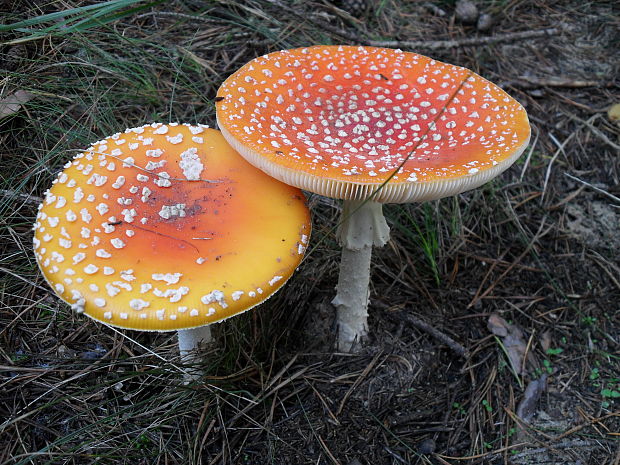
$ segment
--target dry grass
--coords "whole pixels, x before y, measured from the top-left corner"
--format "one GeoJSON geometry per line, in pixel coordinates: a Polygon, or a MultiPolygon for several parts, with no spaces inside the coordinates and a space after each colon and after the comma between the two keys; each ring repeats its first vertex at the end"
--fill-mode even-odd
{"type": "Polygon", "coordinates": [[[65,18],[39,19],[45,14],[81,6],[78,2],[9,2],[0,7],[4,24],[33,19],[22,27],[0,29],[0,100],[22,90],[29,96],[19,110],[0,119],[0,462],[4,464],[348,464],[620,464],[620,278],[619,127],[607,118],[606,109],[618,99],[618,17],[611,2],[479,1],[497,20],[488,36],[453,20],[453,1],[434,2],[448,14],[439,17],[422,3],[382,0],[355,17],[331,2],[240,1],[236,2],[139,2],[116,0],[65,18]],[[393,241],[374,255],[370,342],[361,355],[332,353],[332,297],[339,255],[332,232],[340,206],[315,196],[310,198],[315,224],[312,249],[300,270],[281,292],[261,308],[216,328],[220,347],[205,355],[205,378],[193,385],[183,385],[173,335],[117,331],[72,314],[46,287],[31,254],[31,231],[37,200],[74,150],[115,131],[153,121],[215,122],[213,100],[218,85],[239,66],[258,55],[279,49],[323,43],[387,41],[427,41],[416,50],[471,69],[503,86],[527,107],[534,129],[533,143],[520,162],[497,180],[473,192],[429,204],[386,207],[393,241]],[[523,330],[529,354],[524,375],[510,368],[500,338],[492,336],[486,321],[495,312],[523,330]],[[486,39],[484,45],[433,49],[428,39],[457,41],[556,28],[554,36],[504,42],[486,39]],[[515,415],[529,382],[548,376],[545,389],[528,424],[515,415]],[[410,322],[412,313],[468,349],[465,359],[410,322]]]}

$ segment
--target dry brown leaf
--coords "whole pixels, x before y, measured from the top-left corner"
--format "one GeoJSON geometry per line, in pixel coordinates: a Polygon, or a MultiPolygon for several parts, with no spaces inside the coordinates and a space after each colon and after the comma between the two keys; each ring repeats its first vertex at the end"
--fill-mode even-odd
{"type": "Polygon", "coordinates": [[[611,106],[608,110],[608,116],[611,121],[616,123],[616,124],[620,125],[620,103],[616,103],[611,106]]]}
{"type": "Polygon", "coordinates": [[[525,391],[524,396],[517,409],[517,415],[525,421],[529,421],[533,416],[536,410],[537,403],[546,387],[547,375],[543,373],[540,378],[530,381],[525,391]]]}
{"type": "Polygon", "coordinates": [[[514,372],[520,375],[523,374],[523,359],[527,349],[527,345],[522,331],[518,326],[510,324],[497,314],[493,313],[489,317],[487,326],[490,331],[501,339],[514,372]]]}
{"type": "Polygon", "coordinates": [[[488,328],[491,332],[497,336],[502,337],[507,336],[508,332],[508,323],[496,313],[494,313],[489,316],[488,323],[488,328]]]}
{"type": "Polygon", "coordinates": [[[29,92],[23,90],[19,90],[14,93],[0,100],[0,120],[15,113],[19,111],[22,105],[26,103],[32,99],[35,96],[29,92]]]}
{"type": "Polygon", "coordinates": [[[546,331],[541,335],[540,340],[541,347],[544,353],[546,353],[550,349],[552,340],[551,339],[551,335],[550,331],[546,331]]]}

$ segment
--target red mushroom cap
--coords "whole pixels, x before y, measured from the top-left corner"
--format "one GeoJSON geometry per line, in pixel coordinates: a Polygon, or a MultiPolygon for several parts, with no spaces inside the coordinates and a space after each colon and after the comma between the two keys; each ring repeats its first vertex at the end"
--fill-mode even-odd
{"type": "Polygon", "coordinates": [[[522,153],[529,141],[530,129],[525,109],[496,85],[464,68],[440,62],[418,54],[383,48],[347,46],[317,46],[272,53],[252,60],[227,79],[218,91],[217,118],[224,137],[250,162],[278,179],[301,188],[335,198],[366,199],[385,182],[373,200],[383,202],[405,202],[435,199],[477,187],[509,167],[522,153]]]}

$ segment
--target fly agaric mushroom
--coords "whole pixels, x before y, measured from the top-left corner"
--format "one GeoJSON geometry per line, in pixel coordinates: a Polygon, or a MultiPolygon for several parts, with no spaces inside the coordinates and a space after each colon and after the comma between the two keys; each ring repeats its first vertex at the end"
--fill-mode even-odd
{"type": "Polygon", "coordinates": [[[227,79],[218,91],[217,120],[223,135],[236,150],[254,165],[281,181],[328,197],[344,199],[343,213],[337,235],[343,247],[340,273],[335,300],[339,332],[338,347],[345,351],[366,335],[370,259],[372,246],[382,246],[389,240],[389,228],[382,214],[382,203],[420,202],[437,199],[478,187],[508,168],[523,152],[529,141],[530,129],[525,109],[497,86],[464,68],[440,62],[418,54],[385,48],[346,46],[316,46],[272,53],[252,60],[227,79]]]}
{"type": "Polygon", "coordinates": [[[218,131],[202,126],[157,123],[124,131],[98,142],[68,162],[46,194],[35,223],[34,248],[38,264],[46,280],[56,293],[76,311],[113,326],[150,331],[178,330],[180,353],[186,357],[201,342],[210,342],[209,325],[250,309],[267,299],[287,281],[301,261],[310,233],[309,211],[300,190],[277,181],[249,164],[230,147],[218,131]]]}

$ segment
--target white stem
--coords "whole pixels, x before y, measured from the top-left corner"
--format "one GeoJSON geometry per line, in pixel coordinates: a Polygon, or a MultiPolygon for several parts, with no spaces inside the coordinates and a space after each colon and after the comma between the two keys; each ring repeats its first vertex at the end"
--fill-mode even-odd
{"type": "Polygon", "coordinates": [[[196,359],[200,349],[206,345],[212,342],[211,330],[210,326],[201,326],[201,327],[179,330],[177,331],[178,337],[179,349],[182,361],[186,362],[190,362],[196,359]]]}
{"type": "Polygon", "coordinates": [[[354,250],[359,250],[365,246],[373,246],[380,247],[384,245],[388,242],[390,235],[389,227],[386,222],[382,210],[382,204],[374,201],[348,200],[343,201],[343,208],[340,223],[337,230],[336,235],[339,242],[343,247],[354,250]]]}
{"type": "Polygon", "coordinates": [[[338,351],[348,351],[360,347],[359,343],[364,339],[368,331],[367,314],[369,291],[370,265],[373,245],[382,247],[389,239],[389,229],[382,212],[382,204],[370,201],[362,201],[344,200],[341,224],[337,233],[338,239],[343,247],[338,284],[336,288],[337,294],[331,303],[336,307],[337,313],[338,337],[338,351]]]}

